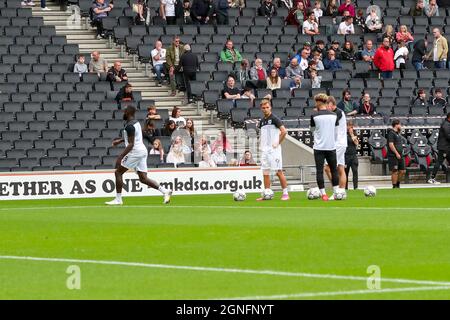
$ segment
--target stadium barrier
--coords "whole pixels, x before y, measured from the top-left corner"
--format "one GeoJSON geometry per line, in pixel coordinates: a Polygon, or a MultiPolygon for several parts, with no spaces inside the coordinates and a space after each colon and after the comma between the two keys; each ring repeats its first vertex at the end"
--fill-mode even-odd
{"type": "MultiPolygon", "coordinates": [[[[91,171],[30,172],[26,173],[0,173],[0,200],[49,199],[110,197],[115,195],[115,182],[113,170],[91,171]]],[[[230,193],[240,190],[247,192],[258,192],[263,188],[262,173],[259,167],[240,167],[236,168],[178,169],[151,170],[148,175],[159,182],[165,187],[173,190],[175,195],[222,194],[230,193]]],[[[158,191],[148,188],[140,183],[137,175],[133,172],[127,172],[124,176],[124,196],[150,196],[161,195],[158,191]]]]}

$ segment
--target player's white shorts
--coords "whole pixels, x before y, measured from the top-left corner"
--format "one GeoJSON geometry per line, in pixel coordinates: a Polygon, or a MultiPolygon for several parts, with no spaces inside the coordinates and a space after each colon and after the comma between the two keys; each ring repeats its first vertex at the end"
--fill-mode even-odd
{"type": "Polygon", "coordinates": [[[122,160],[121,165],[126,168],[131,170],[135,170],[137,172],[147,172],[147,152],[143,153],[127,154],[122,160]]]}
{"type": "Polygon", "coordinates": [[[345,157],[346,147],[342,147],[338,146],[336,149],[337,166],[338,165],[346,166],[345,165],[345,157]]]}
{"type": "Polygon", "coordinates": [[[275,171],[282,170],[282,155],[281,148],[271,150],[267,151],[262,151],[261,154],[261,169],[264,171],[275,171]]]}

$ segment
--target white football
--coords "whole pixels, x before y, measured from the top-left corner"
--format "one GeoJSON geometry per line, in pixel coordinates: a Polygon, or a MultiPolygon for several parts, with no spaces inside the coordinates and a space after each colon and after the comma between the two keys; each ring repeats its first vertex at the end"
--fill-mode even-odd
{"type": "Polygon", "coordinates": [[[364,195],[367,197],[372,197],[376,196],[376,192],[377,192],[376,188],[373,186],[368,186],[364,188],[364,195]]]}
{"type": "Polygon", "coordinates": [[[310,200],[314,200],[320,198],[320,191],[318,187],[316,187],[308,189],[307,194],[307,198],[310,200]]]}
{"type": "Polygon", "coordinates": [[[233,199],[236,201],[244,201],[246,198],[246,194],[244,192],[240,191],[236,191],[233,195],[233,199]]]}
{"type": "Polygon", "coordinates": [[[334,192],[334,196],[335,200],[345,200],[347,197],[346,193],[344,189],[339,189],[335,194],[334,192]]]}
{"type": "Polygon", "coordinates": [[[270,189],[265,189],[262,193],[261,195],[264,200],[272,200],[274,196],[274,192],[270,189]]]}

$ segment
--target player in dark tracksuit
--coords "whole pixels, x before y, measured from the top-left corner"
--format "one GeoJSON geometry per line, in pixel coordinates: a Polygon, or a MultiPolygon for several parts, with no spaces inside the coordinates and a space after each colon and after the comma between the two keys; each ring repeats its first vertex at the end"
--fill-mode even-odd
{"type": "Polygon", "coordinates": [[[403,144],[401,134],[401,125],[400,121],[396,119],[392,123],[392,129],[388,131],[388,136],[387,140],[388,144],[388,165],[391,172],[391,176],[393,188],[400,188],[400,182],[405,173],[405,163],[403,153],[403,144]]]}
{"type": "Polygon", "coordinates": [[[448,113],[446,118],[443,122],[440,128],[439,132],[438,143],[437,141],[438,157],[436,163],[435,163],[433,171],[428,183],[434,184],[439,183],[435,179],[438,171],[444,162],[444,158],[446,158],[449,165],[450,165],[450,113],[448,113]]]}
{"type": "Polygon", "coordinates": [[[353,128],[353,123],[350,121],[348,121],[347,126],[347,148],[345,154],[345,162],[346,184],[346,189],[348,189],[348,176],[351,168],[353,177],[353,186],[355,190],[358,188],[358,166],[359,164],[357,154],[357,147],[359,144],[358,137],[354,135],[353,128]]]}

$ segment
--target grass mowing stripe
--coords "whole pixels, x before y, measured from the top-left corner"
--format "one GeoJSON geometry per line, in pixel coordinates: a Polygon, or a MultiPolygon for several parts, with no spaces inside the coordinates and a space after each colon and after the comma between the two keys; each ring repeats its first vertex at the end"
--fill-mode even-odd
{"type": "Polygon", "coordinates": [[[399,288],[375,289],[342,291],[326,292],[297,293],[297,294],[272,295],[268,296],[259,296],[237,297],[228,298],[212,299],[215,300],[266,300],[285,299],[300,298],[333,296],[350,295],[378,294],[388,293],[407,292],[427,291],[446,290],[450,290],[450,286],[430,286],[428,287],[417,287],[399,288]]]}
{"type": "Polygon", "coordinates": [[[210,208],[229,209],[275,209],[279,210],[286,209],[312,209],[316,210],[342,209],[357,210],[382,211],[395,209],[395,210],[436,211],[450,211],[449,207],[422,208],[418,207],[398,207],[394,208],[390,207],[348,207],[340,206],[320,207],[294,206],[290,207],[258,206],[214,206],[192,205],[177,205],[173,206],[163,205],[131,205],[115,206],[98,205],[94,206],[66,206],[44,207],[20,207],[0,208],[0,211],[32,210],[44,210],[67,209],[76,209],[99,208],[175,208],[212,209],[210,208]]]}
{"type": "MultiPolygon", "coordinates": [[[[57,258],[34,257],[20,256],[8,256],[0,256],[0,260],[22,260],[35,261],[60,262],[81,263],[103,265],[115,265],[133,267],[137,267],[161,269],[170,269],[194,271],[216,272],[250,274],[279,276],[292,277],[315,278],[360,281],[367,281],[367,277],[327,274],[318,274],[306,273],[290,272],[266,270],[255,270],[230,268],[208,267],[156,264],[133,262],[94,260],[79,259],[57,258]]],[[[404,283],[424,285],[431,285],[450,286],[450,282],[422,280],[403,279],[389,278],[381,278],[381,282],[400,283],[404,283]]]]}

